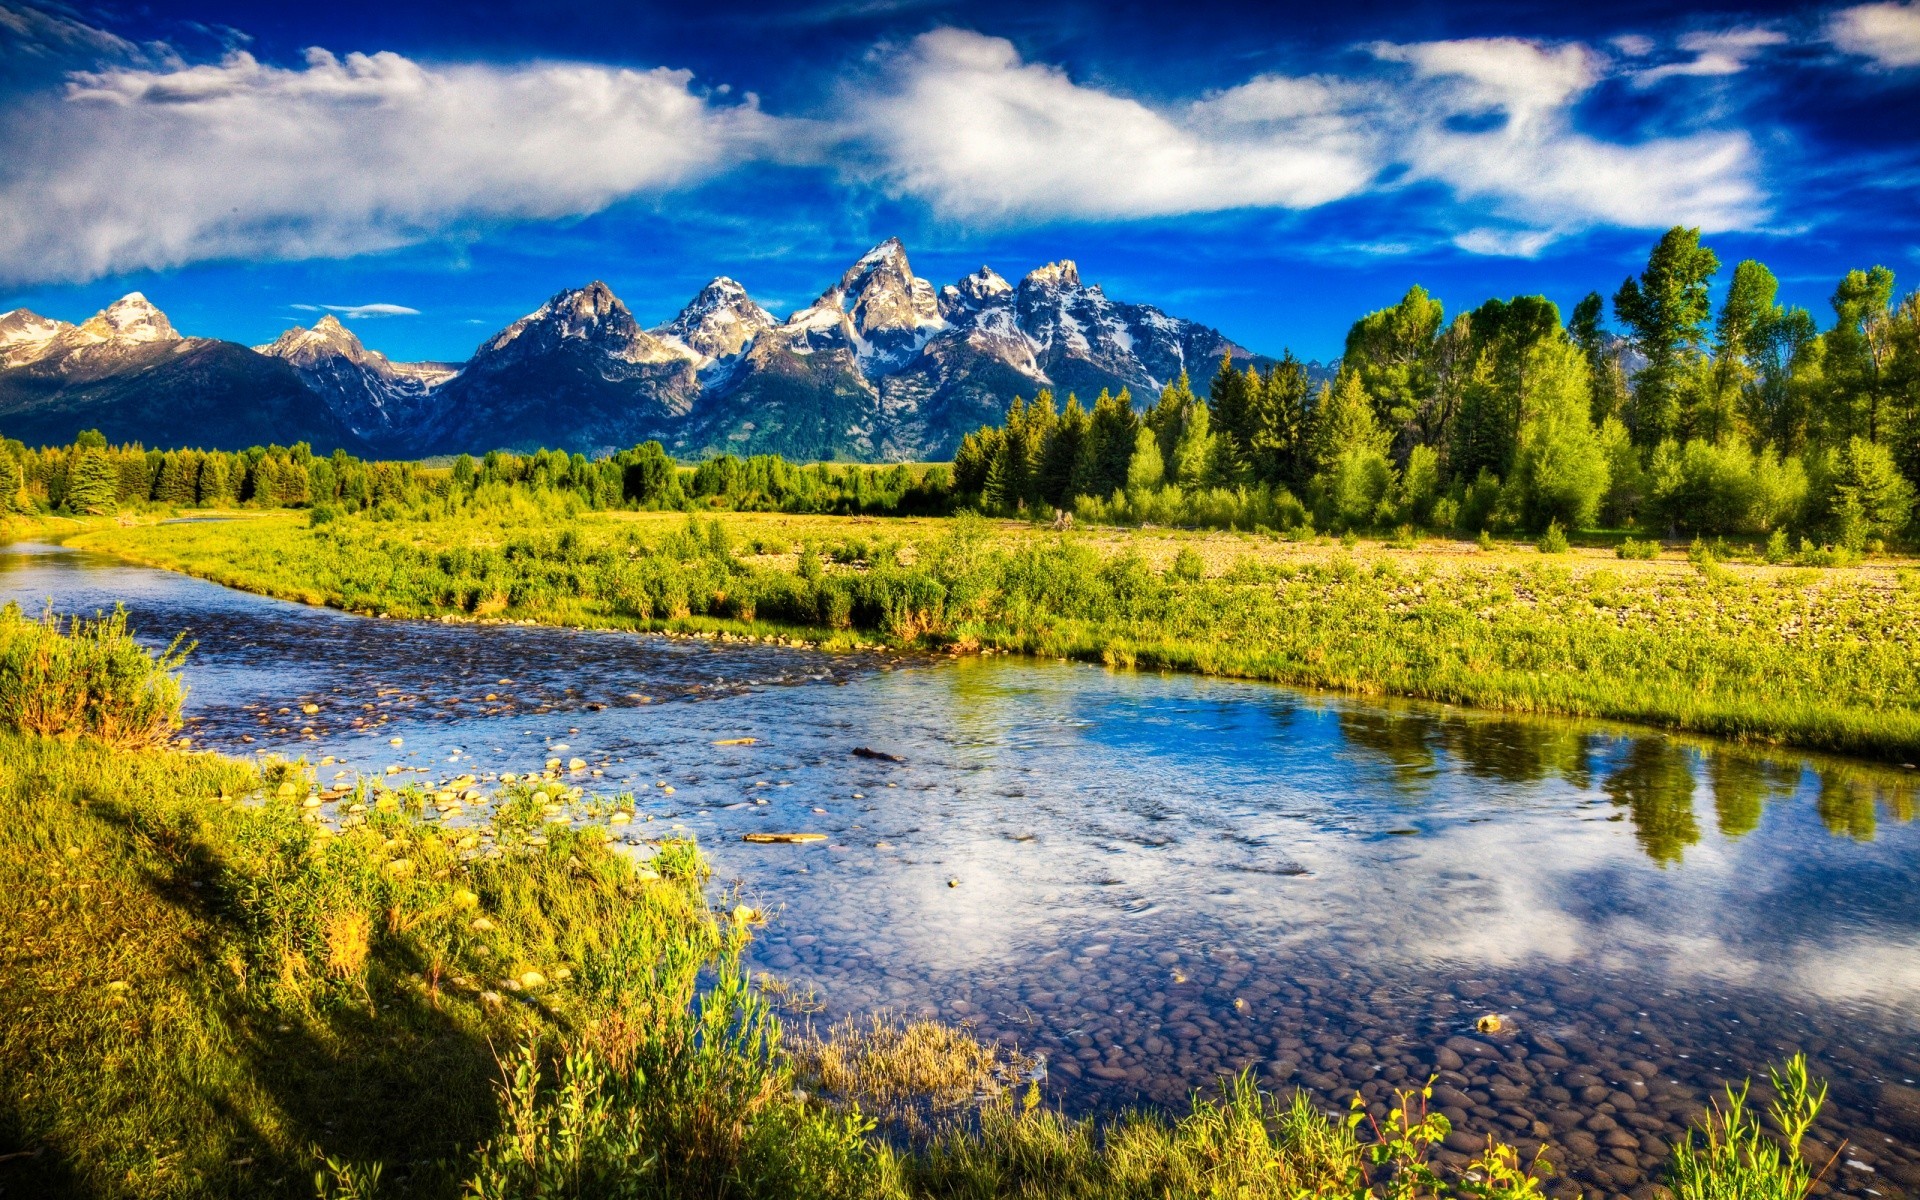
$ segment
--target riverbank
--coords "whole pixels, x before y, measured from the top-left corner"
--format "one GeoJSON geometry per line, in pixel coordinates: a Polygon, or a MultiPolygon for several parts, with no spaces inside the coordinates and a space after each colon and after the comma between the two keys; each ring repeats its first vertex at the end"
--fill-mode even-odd
{"type": "Polygon", "coordinates": [[[1574,715],[1905,762],[1920,758],[1920,571],[1891,562],[1847,567],[1783,567],[1670,553],[1651,561],[1623,560],[1596,549],[1546,556],[1529,546],[1423,541],[1404,544],[1295,542],[1251,535],[1098,529],[1061,534],[1014,522],[722,514],[692,522],[682,514],[574,513],[525,501],[503,509],[420,513],[409,519],[342,518],[315,527],[294,515],[91,529],[64,541],[263,594],[368,613],[796,638],[833,647],[880,641],[965,652],[987,649],[1255,679],[1362,694],[1398,695],[1518,712],[1574,715]]]}
{"type": "MultiPolygon", "coordinates": [[[[1376,1162],[1357,1133],[1298,1099],[1281,1103],[1244,1080],[1176,1122],[1144,1114],[1102,1129],[1053,1114],[1002,1054],[946,1026],[884,1022],[840,1028],[823,1040],[784,1034],[768,999],[781,991],[737,966],[759,914],[709,903],[703,860],[690,843],[666,841],[637,862],[612,848],[606,812],[556,776],[519,780],[496,796],[460,795],[485,821],[451,828],[441,818],[454,802],[413,789],[325,792],[292,766],[0,732],[0,972],[9,982],[0,1014],[0,1185],[10,1194],[53,1197],[688,1196],[742,1197],[1085,1196],[1344,1194],[1380,1165],[1424,1163],[1448,1131],[1430,1121],[1376,1162]],[[912,1150],[876,1136],[876,1117],[912,1150]]],[[[1517,1197],[1532,1195],[1513,1150],[1490,1146],[1477,1169],[1513,1170],[1517,1197]]]]}
{"type": "MultiPolygon", "coordinates": [[[[1316,1112],[1303,1092],[1276,1100],[1244,1078],[1176,1120],[1149,1113],[1102,1125],[1060,1118],[1019,1074],[1029,1065],[945,1025],[859,1024],[817,1039],[775,1020],[781,984],[739,969],[760,915],[710,891],[702,855],[684,840],[613,839],[654,815],[632,797],[587,797],[572,764],[483,786],[471,776],[405,787],[393,773],[324,788],[297,764],[250,764],[158,747],[180,719],[173,664],[144,655],[115,620],[65,630],[0,612],[0,758],[0,967],[9,983],[0,1012],[0,1186],[50,1196],[374,1195],[376,1181],[401,1194],[791,1197],[1351,1195],[1372,1175],[1496,1178],[1484,1194],[1519,1199],[1541,1194],[1523,1169],[1535,1160],[1424,1117],[1424,1100],[1396,1117],[1392,1090],[1369,1084],[1348,1126],[1316,1112]],[[95,737],[27,737],[35,696],[84,695],[95,737]]],[[[1488,1025],[1483,1036],[1526,1057],[1510,1029],[1488,1025]]]]}

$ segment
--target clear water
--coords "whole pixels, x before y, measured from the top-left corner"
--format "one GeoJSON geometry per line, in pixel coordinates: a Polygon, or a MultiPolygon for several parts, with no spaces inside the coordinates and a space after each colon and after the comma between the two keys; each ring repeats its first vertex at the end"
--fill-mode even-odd
{"type": "Polygon", "coordinates": [[[1269,1088],[1306,1087],[1332,1106],[1441,1073],[1437,1100],[1461,1128],[1450,1152],[1469,1151],[1488,1134],[1551,1145],[1558,1194],[1626,1195],[1658,1178],[1667,1147],[1718,1088],[1801,1049],[1834,1087],[1820,1157],[1840,1151],[1822,1186],[1858,1196],[1920,1192],[1920,824],[1913,821],[1919,772],[1748,750],[1596,725],[1329,697],[1260,685],[1028,661],[906,659],[565,630],[374,620],[293,605],[56,548],[12,547],[0,556],[0,598],[87,613],[124,601],[143,637],[190,636],[190,734],[222,752],[336,755],[350,771],[412,766],[424,777],[537,768],[550,756],[587,758],[594,790],[639,794],[637,838],[675,827],[700,839],[726,885],[775,914],[752,957],[824,1005],[814,1021],[878,1009],[941,1016],[1047,1056],[1050,1097],[1077,1112],[1151,1102],[1176,1107],[1224,1073],[1251,1068],[1269,1088]],[[821,831],[830,841],[810,846],[745,844],[747,831],[821,831]]]}

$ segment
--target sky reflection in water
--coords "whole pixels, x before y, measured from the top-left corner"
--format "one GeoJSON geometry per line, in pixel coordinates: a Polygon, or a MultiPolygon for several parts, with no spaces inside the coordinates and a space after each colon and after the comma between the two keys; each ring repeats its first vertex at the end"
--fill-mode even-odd
{"type": "MultiPolygon", "coordinates": [[[[929,662],[554,630],[366,620],[267,600],[65,551],[15,549],[0,558],[0,597],[85,613],[124,600],[142,634],[161,641],[183,628],[200,643],[188,666],[195,739],[220,751],[339,755],[351,769],[530,770],[563,744],[605,772],[590,788],[640,791],[641,835],[677,826],[699,837],[727,883],[778,914],[753,953],[760,964],[820,993],[828,1016],[877,1006],[962,1017],[1050,1052],[1057,1091],[1071,1103],[1177,1098],[1221,1069],[1301,1059],[1284,1077],[1318,1087],[1366,1076],[1318,1057],[1315,1041],[1392,1040],[1415,1077],[1472,1010],[1493,1009],[1595,1045],[1594,1061],[1651,1056],[1691,1096],[1789,1046],[1825,1048],[1841,1105],[1896,1157],[1918,1140],[1874,1089],[1912,1079],[1920,974],[1920,844],[1914,772],[1698,743],[1574,722],[1513,719],[1431,705],[1372,703],[1249,684],[1000,659],[929,662]],[[827,847],[748,846],[741,833],[772,829],[828,832],[827,847]],[[304,738],[297,705],[310,698],[324,707],[304,738]],[[856,746],[901,756],[901,764],[853,756],[856,746]]],[[[1368,1071],[1393,1072],[1386,1049],[1368,1071]]]]}

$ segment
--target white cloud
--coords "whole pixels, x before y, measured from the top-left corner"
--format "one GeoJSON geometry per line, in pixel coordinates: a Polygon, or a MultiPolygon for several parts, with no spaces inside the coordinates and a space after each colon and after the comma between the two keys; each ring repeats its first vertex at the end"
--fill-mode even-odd
{"type": "Polygon", "coordinates": [[[1636,86],[1647,87],[1669,78],[1730,76],[1744,71],[1750,60],[1769,47],[1785,44],[1789,40],[1784,32],[1763,28],[1746,28],[1717,32],[1698,31],[1681,36],[1678,43],[1680,49],[1694,56],[1689,60],[1664,64],[1634,72],[1636,86]]]}
{"type": "MultiPolygon", "coordinates": [[[[852,94],[857,138],[876,156],[875,172],[895,192],[919,196],[948,217],[982,221],[1132,218],[1254,207],[1307,208],[1399,182],[1438,182],[1491,215],[1524,227],[1519,233],[1474,229],[1455,241],[1474,252],[1531,255],[1562,234],[1599,223],[1658,229],[1680,221],[1717,230],[1746,224],[1762,209],[1752,143],[1739,131],[1626,142],[1597,139],[1574,128],[1573,110],[1605,74],[1606,60],[1587,47],[1498,38],[1369,47],[1378,59],[1410,69],[1394,77],[1261,76],[1190,103],[1156,105],[1076,81],[1058,67],[1025,61],[1006,40],[946,28],[923,36],[883,62],[880,86],[852,94]]],[[[1732,51],[1701,42],[1700,56],[1732,51]]]]}
{"type": "Polygon", "coordinates": [[[1839,10],[1829,19],[1827,30],[1829,40],[1843,51],[1869,58],[1879,67],[1893,69],[1920,66],[1920,4],[1882,2],[1859,5],[1839,10]]]}
{"type": "Polygon", "coordinates": [[[1535,257],[1559,236],[1552,230],[1503,230],[1487,228],[1476,228],[1457,235],[1453,240],[1455,245],[1472,253],[1490,256],[1530,258],[1535,257]]]}
{"type": "Polygon", "coordinates": [[[0,275],[16,280],[81,279],[214,257],[306,257],[344,255],[399,246],[467,225],[496,220],[555,218],[591,213],[627,197],[679,187],[722,170],[742,155],[763,155],[793,127],[761,112],[753,100],[720,106],[694,90],[689,72],[659,69],[641,71],[577,64],[427,66],[393,53],[339,57],[316,48],[299,69],[275,67],[238,52],[210,65],[107,69],[71,75],[64,95],[11,109],[0,138],[9,148],[0,176],[0,275]]]}
{"type": "MultiPolygon", "coordinates": [[[[1409,178],[1444,183],[1458,198],[1485,201],[1494,213],[1535,230],[1564,233],[1603,224],[1634,228],[1658,228],[1680,223],[1716,230],[1748,226],[1763,213],[1764,197],[1755,181],[1757,157],[1750,138],[1741,130],[1622,142],[1599,139],[1579,131],[1572,120],[1576,103],[1601,79],[1603,60],[1578,44],[1556,47],[1505,38],[1373,47],[1379,57],[1411,66],[1414,77],[1397,97],[1399,107],[1413,116],[1396,140],[1395,152],[1407,165],[1409,178]]],[[[1494,248],[1494,242],[1468,234],[1465,248],[1494,248]]]]}
{"type": "Polygon", "coordinates": [[[1352,194],[1369,185],[1375,158],[1369,131],[1347,111],[1356,98],[1337,81],[1264,77],[1179,109],[1163,110],[1113,92],[1074,82],[1061,68],[1023,61],[1010,41],[947,28],[922,36],[887,63],[879,89],[852,97],[857,135],[878,154],[881,177],[898,190],[922,197],[948,216],[975,219],[1146,217],[1245,207],[1309,207],[1352,194]]]}
{"type": "Polygon", "coordinates": [[[389,316],[420,315],[421,310],[392,303],[378,302],[358,305],[310,304],[295,304],[290,306],[297,310],[311,312],[329,312],[338,313],[350,319],[375,318],[389,316]]]}

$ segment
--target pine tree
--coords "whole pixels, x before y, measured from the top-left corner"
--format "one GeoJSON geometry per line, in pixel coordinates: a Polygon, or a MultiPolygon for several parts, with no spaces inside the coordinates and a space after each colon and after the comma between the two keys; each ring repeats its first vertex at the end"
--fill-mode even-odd
{"type": "Polygon", "coordinates": [[[1090,420],[1090,429],[1083,458],[1084,485],[1077,489],[1079,493],[1105,496],[1125,487],[1128,466],[1135,446],[1139,421],[1132,407],[1130,394],[1125,388],[1116,396],[1103,389],[1097,398],[1090,420]]]}
{"type": "Polygon", "coordinates": [[[1065,508],[1071,505],[1078,495],[1076,473],[1089,438],[1090,418],[1076,397],[1071,394],[1043,450],[1038,472],[1041,495],[1045,502],[1057,508],[1065,508]]]}
{"type": "Polygon", "coordinates": [[[1237,482],[1245,478],[1249,465],[1248,453],[1251,442],[1251,407],[1246,376],[1234,368],[1231,354],[1224,355],[1209,388],[1209,404],[1212,429],[1218,450],[1215,470],[1223,482],[1237,482]]]}
{"type": "Polygon", "coordinates": [[[0,514],[21,511],[24,476],[20,463],[10,451],[0,450],[0,514]]]}
{"type": "Polygon", "coordinates": [[[1384,455],[1391,441],[1391,435],[1381,428],[1358,373],[1343,370],[1336,384],[1323,388],[1320,402],[1316,409],[1310,444],[1310,458],[1316,473],[1332,469],[1342,455],[1352,451],[1372,452],[1384,455]]]}
{"type": "Polygon", "coordinates": [[[231,503],[230,480],[227,455],[216,452],[208,455],[202,463],[197,482],[196,501],[200,506],[221,506],[231,503]]]}
{"type": "Polygon", "coordinates": [[[95,447],[76,448],[69,472],[65,505],[69,511],[78,514],[103,515],[115,512],[119,473],[107,450],[95,447]]]}
{"type": "Polygon", "coordinates": [[[1302,469],[1302,454],[1310,420],[1309,398],[1310,383],[1303,363],[1287,348],[1280,361],[1270,368],[1254,396],[1250,465],[1255,480],[1269,486],[1299,488],[1309,473],[1302,469]]]}

